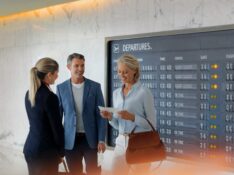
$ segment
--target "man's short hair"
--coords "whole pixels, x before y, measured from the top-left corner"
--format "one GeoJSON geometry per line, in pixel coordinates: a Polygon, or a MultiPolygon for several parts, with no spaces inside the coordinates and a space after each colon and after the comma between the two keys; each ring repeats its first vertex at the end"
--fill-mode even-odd
{"type": "Polygon", "coordinates": [[[77,53],[72,53],[74,54],[70,54],[67,59],[67,64],[70,64],[71,63],[73,59],[80,59],[85,61],[85,57],[81,54],[77,53]]]}

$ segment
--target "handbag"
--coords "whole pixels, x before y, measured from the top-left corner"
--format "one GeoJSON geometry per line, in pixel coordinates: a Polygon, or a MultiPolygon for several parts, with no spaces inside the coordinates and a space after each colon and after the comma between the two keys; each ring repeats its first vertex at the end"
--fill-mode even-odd
{"type": "Polygon", "coordinates": [[[135,127],[129,135],[129,139],[128,146],[126,152],[126,162],[129,164],[135,164],[151,162],[162,160],[166,159],[166,154],[165,147],[163,143],[160,139],[159,133],[156,131],[148,119],[146,119],[152,129],[152,131],[148,131],[144,132],[134,133],[136,126],[135,127]]]}

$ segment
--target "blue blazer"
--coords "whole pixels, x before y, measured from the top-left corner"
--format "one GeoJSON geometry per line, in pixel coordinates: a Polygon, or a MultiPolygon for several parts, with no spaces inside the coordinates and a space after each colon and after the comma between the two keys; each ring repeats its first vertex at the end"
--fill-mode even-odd
{"type": "Polygon", "coordinates": [[[42,83],[41,87],[37,91],[35,99],[35,106],[31,108],[31,104],[28,98],[28,91],[26,94],[25,99],[25,103],[26,111],[28,116],[30,127],[29,131],[23,151],[26,157],[32,157],[37,158],[41,157],[48,158],[52,158],[52,157],[56,158],[64,156],[64,132],[61,118],[60,114],[58,97],[54,93],[49,90],[47,86],[42,83]]]}
{"type": "MultiPolygon", "coordinates": [[[[84,84],[83,105],[83,111],[82,115],[83,119],[85,134],[90,148],[97,148],[97,144],[101,141],[105,142],[106,131],[107,125],[107,121],[100,116],[100,112],[97,106],[104,106],[104,101],[102,93],[100,84],[89,79],[85,78],[84,84]]],[[[60,111],[64,116],[64,127],[65,145],[65,149],[69,150],[73,149],[75,140],[77,119],[77,114],[72,90],[71,79],[65,81],[57,86],[57,93],[59,100],[60,111]]]]}

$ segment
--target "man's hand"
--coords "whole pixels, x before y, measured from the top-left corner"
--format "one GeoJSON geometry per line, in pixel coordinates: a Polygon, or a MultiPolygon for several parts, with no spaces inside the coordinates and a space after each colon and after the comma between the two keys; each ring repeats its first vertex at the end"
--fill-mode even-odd
{"type": "Polygon", "coordinates": [[[98,152],[103,152],[104,153],[106,149],[106,147],[105,143],[102,142],[98,144],[98,152]]]}

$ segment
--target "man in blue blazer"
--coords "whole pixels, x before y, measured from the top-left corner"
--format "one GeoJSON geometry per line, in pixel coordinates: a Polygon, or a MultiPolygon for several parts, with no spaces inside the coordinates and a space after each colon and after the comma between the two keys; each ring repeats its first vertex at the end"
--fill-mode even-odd
{"type": "Polygon", "coordinates": [[[65,154],[70,173],[73,175],[79,175],[83,173],[83,169],[82,160],[84,157],[86,168],[87,175],[88,174],[96,175],[100,174],[100,170],[97,166],[97,152],[104,152],[106,148],[105,145],[105,141],[107,121],[101,117],[99,111],[98,106],[104,106],[104,101],[101,89],[100,84],[88,79],[83,76],[85,67],[85,59],[83,55],[76,53],[74,53],[68,56],[67,62],[67,66],[71,74],[71,78],[65,81],[57,86],[57,93],[59,100],[61,113],[64,117],[65,154]]]}

